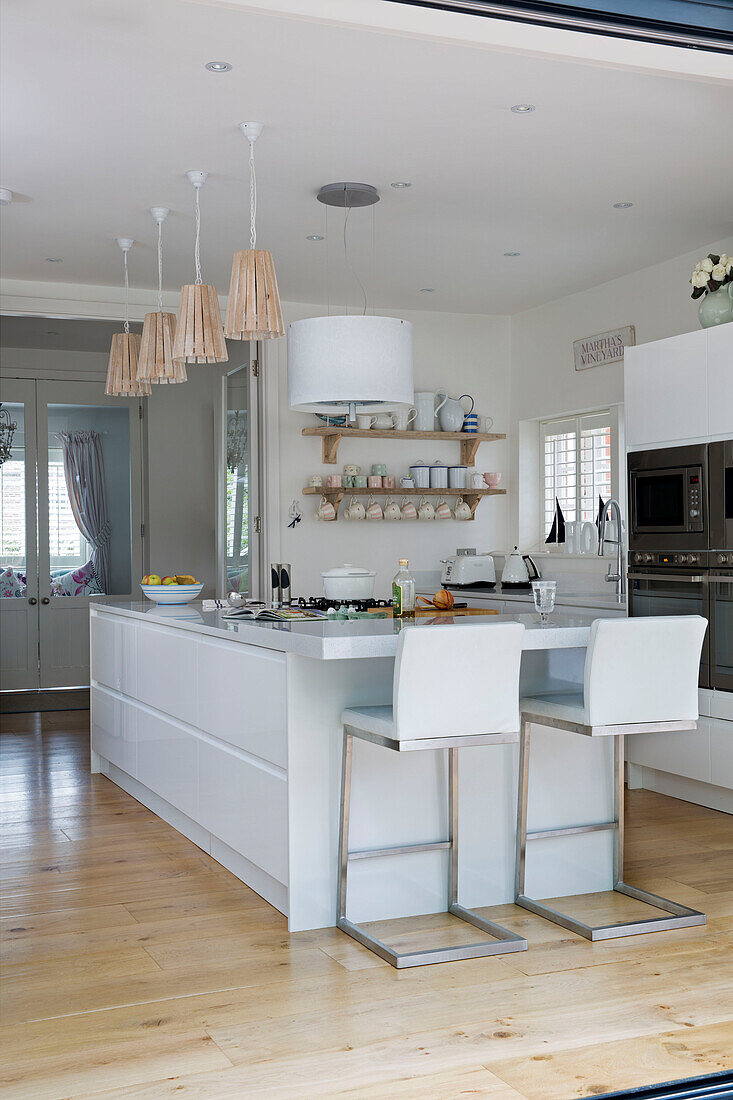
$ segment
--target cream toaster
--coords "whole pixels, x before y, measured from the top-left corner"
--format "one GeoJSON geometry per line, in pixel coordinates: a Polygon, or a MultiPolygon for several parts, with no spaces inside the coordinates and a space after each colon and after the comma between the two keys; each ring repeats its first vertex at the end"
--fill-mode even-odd
{"type": "Polygon", "coordinates": [[[475,588],[494,589],[496,582],[496,576],[494,559],[491,554],[473,554],[467,555],[459,554],[445,559],[441,559],[442,571],[440,584],[465,588],[471,587],[475,588]]]}

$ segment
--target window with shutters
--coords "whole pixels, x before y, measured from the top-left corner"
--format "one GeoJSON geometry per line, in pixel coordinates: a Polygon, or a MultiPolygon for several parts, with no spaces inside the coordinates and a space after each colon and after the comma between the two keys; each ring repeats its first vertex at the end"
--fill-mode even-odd
{"type": "Polygon", "coordinates": [[[614,453],[616,435],[613,429],[613,418],[609,409],[561,419],[541,421],[540,426],[541,529],[543,542],[551,530],[557,499],[566,521],[596,521],[599,497],[606,502],[612,495],[612,473],[617,459],[614,453]]]}

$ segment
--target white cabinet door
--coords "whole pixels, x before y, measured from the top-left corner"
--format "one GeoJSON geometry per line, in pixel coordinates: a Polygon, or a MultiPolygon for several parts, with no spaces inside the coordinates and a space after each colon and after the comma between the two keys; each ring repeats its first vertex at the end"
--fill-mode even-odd
{"type": "Polygon", "coordinates": [[[137,692],[136,643],[138,628],[135,622],[131,619],[91,610],[91,678],[98,683],[130,697],[136,697],[137,692]]]}
{"type": "Polygon", "coordinates": [[[708,429],[707,362],[707,334],[704,329],[675,337],[626,349],[624,370],[626,430],[626,448],[633,450],[656,444],[667,444],[707,436],[708,429]]]}
{"type": "Polygon", "coordinates": [[[91,690],[92,703],[91,712],[91,748],[101,756],[116,765],[133,778],[137,778],[137,725],[138,709],[131,703],[116,696],[99,686],[93,686],[91,690]]]}
{"type": "Polygon", "coordinates": [[[201,641],[200,636],[188,632],[151,623],[138,624],[137,679],[137,698],[148,705],[163,713],[174,716],[191,725],[196,725],[197,654],[201,641]]]}
{"type": "Polygon", "coordinates": [[[175,807],[196,821],[200,820],[198,803],[200,751],[205,748],[199,737],[184,728],[174,719],[170,719],[146,709],[135,706],[137,717],[137,779],[175,807]]]}
{"type": "Polygon", "coordinates": [[[712,718],[708,720],[710,724],[711,750],[711,779],[715,785],[728,788],[733,788],[733,721],[728,721],[712,718]]]}
{"type": "Polygon", "coordinates": [[[711,436],[733,436],[733,322],[706,330],[707,344],[707,361],[709,404],[709,422],[708,431],[711,436]]]}
{"type": "Polygon", "coordinates": [[[707,783],[711,782],[711,757],[710,720],[700,716],[697,730],[688,732],[678,732],[639,734],[627,737],[626,741],[628,762],[640,765],[707,783]]]}

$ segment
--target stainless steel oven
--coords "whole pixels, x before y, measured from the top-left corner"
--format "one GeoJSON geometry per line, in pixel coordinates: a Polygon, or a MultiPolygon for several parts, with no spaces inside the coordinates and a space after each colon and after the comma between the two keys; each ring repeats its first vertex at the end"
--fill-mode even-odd
{"type": "Polygon", "coordinates": [[[710,623],[709,638],[710,687],[720,690],[733,691],[733,552],[715,552],[710,554],[711,566],[709,574],[709,619],[710,623]]]}
{"type": "Polygon", "coordinates": [[[733,440],[728,440],[709,444],[710,521],[710,548],[733,551],[733,440]]]}
{"type": "Polygon", "coordinates": [[[629,493],[629,551],[705,551],[709,545],[707,466],[708,458],[707,445],[690,446],[633,452],[628,455],[629,493]]]}
{"type": "MultiPolygon", "coordinates": [[[[672,616],[688,614],[701,615],[710,622],[711,592],[708,552],[674,553],[632,551],[629,556],[628,586],[629,616],[672,616]]],[[[699,687],[711,687],[710,657],[712,632],[709,628],[704,641],[700,668],[699,687]]],[[[728,659],[733,661],[733,653],[728,649],[728,659]]],[[[733,583],[733,567],[730,578],[733,583]]],[[[733,613],[733,602],[729,607],[733,613]]]]}

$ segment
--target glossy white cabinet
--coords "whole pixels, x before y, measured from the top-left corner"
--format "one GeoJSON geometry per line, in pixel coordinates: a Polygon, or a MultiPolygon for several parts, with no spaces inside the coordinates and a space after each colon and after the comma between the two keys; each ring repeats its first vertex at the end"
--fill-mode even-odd
{"type": "Polygon", "coordinates": [[[92,611],[91,616],[91,641],[92,679],[114,690],[130,696],[135,696],[137,687],[137,630],[135,624],[126,624],[119,619],[92,611]]]}
{"type": "Polygon", "coordinates": [[[733,322],[707,330],[707,367],[709,402],[709,418],[708,431],[711,436],[733,437],[733,322]]]}
{"type": "Polygon", "coordinates": [[[642,734],[630,736],[626,739],[627,760],[632,763],[707,783],[711,783],[711,744],[710,719],[700,716],[697,729],[691,732],[642,734]]]}
{"type": "Polygon", "coordinates": [[[137,627],[138,640],[137,653],[137,698],[161,711],[194,725],[197,711],[197,678],[196,674],[198,639],[189,634],[174,629],[153,624],[140,623],[137,627]]]}
{"type": "Polygon", "coordinates": [[[625,349],[624,378],[624,398],[626,422],[626,446],[632,451],[655,444],[667,444],[706,436],[708,432],[707,354],[707,334],[705,329],[625,349]]]}
{"type": "Polygon", "coordinates": [[[94,720],[92,725],[91,748],[105,759],[110,761],[132,776],[137,778],[137,711],[128,704],[126,700],[101,687],[95,687],[94,720]]]}
{"type": "Polygon", "coordinates": [[[145,708],[136,707],[134,703],[126,703],[127,708],[136,709],[138,717],[137,776],[138,780],[172,805],[193,819],[198,821],[199,801],[198,803],[200,755],[204,750],[194,731],[186,730],[176,721],[145,708]]]}

